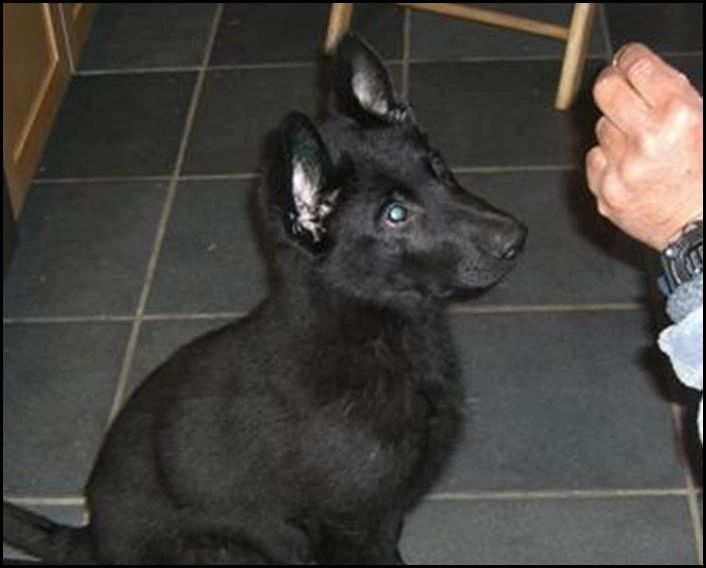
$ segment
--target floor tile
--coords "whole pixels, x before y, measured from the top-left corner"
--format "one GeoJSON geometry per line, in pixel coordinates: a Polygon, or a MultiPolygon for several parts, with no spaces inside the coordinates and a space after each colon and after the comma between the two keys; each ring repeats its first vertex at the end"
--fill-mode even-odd
{"type": "Polygon", "coordinates": [[[421,124],[429,131],[431,141],[442,151],[451,167],[506,166],[582,164],[586,150],[593,144],[593,126],[598,116],[588,95],[588,86],[604,63],[592,59],[587,66],[583,90],[574,107],[565,113],[554,110],[553,105],[560,69],[559,61],[504,61],[460,63],[412,64],[410,70],[410,98],[421,124]]]}
{"type": "Polygon", "coordinates": [[[436,490],[442,493],[464,491],[666,488],[683,487],[684,477],[677,456],[672,419],[665,393],[675,381],[664,359],[656,350],[648,316],[639,312],[585,313],[460,315],[453,316],[455,338],[463,364],[469,411],[466,436],[446,477],[436,490]]]}
{"type": "Polygon", "coordinates": [[[81,494],[101,442],[113,399],[130,327],[127,323],[90,324],[5,325],[3,330],[3,490],[5,496],[75,497],[81,494]]]}
{"type": "Polygon", "coordinates": [[[148,305],[148,313],[196,313],[222,311],[243,312],[252,308],[267,293],[267,275],[264,263],[264,250],[257,240],[256,195],[257,180],[218,180],[214,181],[182,182],[178,187],[176,199],[160,257],[157,271],[148,305]]]}
{"type": "Polygon", "coordinates": [[[214,3],[101,3],[80,61],[80,70],[93,70],[184,66],[199,66],[202,62],[216,7],[214,3]]]}
{"type": "MultiPolygon", "coordinates": [[[[285,115],[294,110],[306,113],[313,118],[322,116],[327,101],[329,68],[312,66],[290,68],[219,70],[208,72],[184,164],[184,172],[191,174],[249,173],[261,171],[263,167],[268,136],[276,129],[285,115]]],[[[390,65],[390,71],[399,87],[400,69],[399,65],[390,65]]]]}
{"type": "MultiPolygon", "coordinates": [[[[232,3],[226,5],[216,39],[211,60],[211,65],[273,63],[315,61],[321,57],[321,49],[328,19],[329,5],[309,3],[275,4],[253,3],[232,3]]],[[[386,59],[402,59],[402,44],[403,12],[398,8],[381,4],[356,4],[351,29],[373,44],[379,53],[386,59]]]]}
{"type": "MultiPolygon", "coordinates": [[[[469,58],[514,58],[528,56],[548,56],[563,57],[565,43],[560,41],[531,34],[485,25],[475,22],[456,19],[421,11],[412,11],[411,32],[411,58],[419,59],[447,60],[469,58]]],[[[565,26],[570,22],[572,3],[479,3],[472,6],[507,13],[513,15],[565,26]]],[[[600,25],[596,24],[593,28],[592,40],[590,45],[589,54],[595,56],[605,56],[606,48],[600,25]]]]}
{"type": "Polygon", "coordinates": [[[131,372],[127,395],[131,393],[147,376],[164,362],[179,348],[185,345],[197,337],[211,330],[225,325],[228,320],[191,320],[169,321],[147,321],[143,323],[140,333],[138,346],[131,372]]]}
{"type": "Polygon", "coordinates": [[[690,525],[685,501],[681,498],[640,498],[642,499],[558,500],[491,502],[433,502],[423,505],[408,523],[403,541],[403,553],[410,564],[433,565],[696,565],[693,543],[689,537],[690,525]]]}
{"type": "Polygon", "coordinates": [[[266,136],[277,126],[286,113],[294,109],[314,115],[321,96],[317,87],[317,70],[313,67],[300,68],[212,71],[207,74],[186,157],[184,167],[185,173],[250,173],[261,169],[266,136]]]}
{"type": "Polygon", "coordinates": [[[647,4],[621,3],[604,3],[612,42],[615,50],[627,42],[636,41],[644,43],[661,52],[682,52],[703,51],[703,3],[651,3],[647,4]]]}
{"type": "Polygon", "coordinates": [[[166,184],[161,182],[70,183],[42,184],[33,187],[20,224],[20,242],[9,276],[4,285],[3,310],[5,317],[36,317],[90,315],[130,315],[136,310],[166,193],[166,184]]]}
{"type": "Polygon", "coordinates": [[[186,114],[191,100],[195,78],[195,73],[146,73],[140,74],[90,76],[75,76],[62,106],[37,173],[37,177],[98,177],[113,176],[166,175],[172,172],[181,140],[186,114]]]}

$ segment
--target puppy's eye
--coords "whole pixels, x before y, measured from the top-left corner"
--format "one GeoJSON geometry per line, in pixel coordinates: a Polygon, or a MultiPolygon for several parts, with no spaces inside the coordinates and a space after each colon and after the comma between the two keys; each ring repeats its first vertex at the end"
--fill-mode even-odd
{"type": "Polygon", "coordinates": [[[396,201],[386,205],[384,212],[384,218],[387,223],[394,226],[404,223],[409,217],[409,210],[405,205],[396,201]]]}

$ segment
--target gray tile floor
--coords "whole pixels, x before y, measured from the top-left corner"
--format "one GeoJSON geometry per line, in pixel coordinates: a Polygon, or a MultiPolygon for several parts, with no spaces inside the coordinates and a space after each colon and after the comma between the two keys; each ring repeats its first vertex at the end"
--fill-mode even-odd
{"type": "MultiPolygon", "coordinates": [[[[410,520],[403,544],[409,560],[421,564],[566,564],[689,565],[702,563],[702,464],[688,433],[694,398],[676,385],[653,343],[660,310],[654,307],[644,251],[596,216],[584,183],[580,155],[590,143],[596,112],[585,95],[569,114],[550,110],[562,51],[551,41],[371,3],[358,9],[354,26],[380,50],[462,182],[527,221],[531,231],[527,254],[512,278],[477,302],[452,306],[455,337],[463,359],[472,423],[450,471],[410,520]]],[[[178,345],[250,309],[267,291],[267,274],[252,213],[262,140],[285,111],[296,108],[313,113],[322,103],[317,48],[327,10],[321,4],[152,4],[104,4],[46,153],[20,225],[21,243],[3,295],[3,495],[67,522],[80,523],[84,516],[81,490],[107,424],[137,383],[178,345]]],[[[621,41],[637,38],[660,49],[702,89],[702,4],[672,3],[667,5],[609,4],[596,23],[586,84],[621,41]]],[[[501,4],[508,11],[562,22],[570,4],[501,4]]]]}

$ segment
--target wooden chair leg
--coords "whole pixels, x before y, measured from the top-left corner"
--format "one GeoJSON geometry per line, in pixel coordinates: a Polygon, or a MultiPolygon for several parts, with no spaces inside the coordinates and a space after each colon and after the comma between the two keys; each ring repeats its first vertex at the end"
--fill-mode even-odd
{"type": "Polygon", "coordinates": [[[563,62],[561,75],[555,101],[555,109],[560,110],[566,110],[571,106],[578,92],[582,77],[588,48],[590,41],[592,25],[597,7],[597,3],[575,3],[573,12],[563,62]]]}
{"type": "Polygon", "coordinates": [[[328,25],[324,45],[324,49],[325,53],[330,54],[334,52],[340,40],[350,27],[354,4],[352,3],[332,3],[331,6],[328,25]]]}
{"type": "Polygon", "coordinates": [[[435,3],[396,3],[400,6],[412,9],[426,11],[446,16],[485,24],[548,37],[565,41],[568,35],[567,27],[505,13],[463,4],[435,3]]]}

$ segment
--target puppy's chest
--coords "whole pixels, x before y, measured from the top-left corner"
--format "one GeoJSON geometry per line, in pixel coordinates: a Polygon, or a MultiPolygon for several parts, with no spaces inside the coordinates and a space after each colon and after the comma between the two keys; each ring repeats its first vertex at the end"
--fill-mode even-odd
{"type": "Polygon", "coordinates": [[[460,400],[459,372],[455,353],[448,343],[436,333],[410,333],[384,334],[352,347],[348,353],[339,359],[338,378],[342,380],[342,389],[339,394],[344,404],[346,414],[358,417],[359,421],[376,433],[379,439],[391,444],[425,436],[432,432],[438,420],[460,400]]]}
{"type": "Polygon", "coordinates": [[[427,360],[427,368],[414,370],[408,365],[395,363],[387,367],[367,368],[365,377],[343,396],[327,405],[318,419],[311,423],[311,439],[316,440],[317,453],[311,464],[321,482],[337,499],[336,507],[359,507],[363,501],[374,503],[392,498],[397,499],[419,474],[428,462],[440,462],[448,452],[447,440],[453,437],[459,421],[458,402],[462,398],[457,390],[452,367],[431,369],[427,360]]]}
{"type": "Polygon", "coordinates": [[[316,448],[316,452],[308,456],[310,479],[317,479],[317,485],[325,488],[326,494],[332,496],[331,508],[338,510],[356,510],[367,504],[374,507],[398,495],[433,450],[430,443],[436,435],[436,419],[425,400],[414,402],[415,408],[403,412],[398,409],[379,409],[377,418],[365,411],[363,415],[350,408],[334,407],[326,418],[312,423],[309,441],[314,443],[308,449],[316,448]]]}

